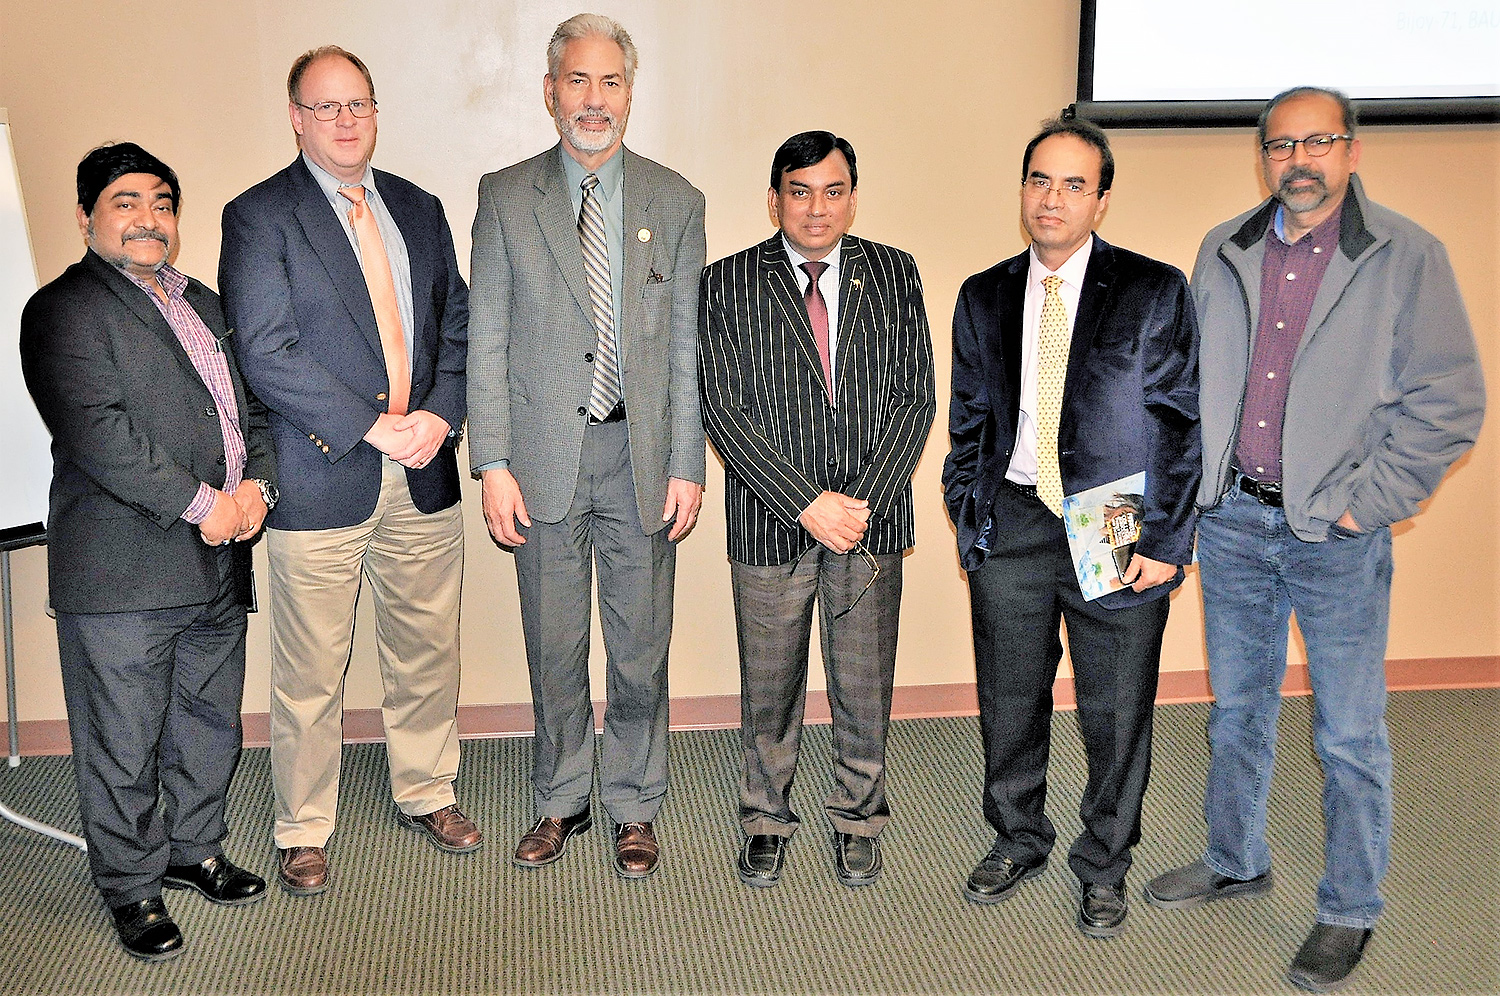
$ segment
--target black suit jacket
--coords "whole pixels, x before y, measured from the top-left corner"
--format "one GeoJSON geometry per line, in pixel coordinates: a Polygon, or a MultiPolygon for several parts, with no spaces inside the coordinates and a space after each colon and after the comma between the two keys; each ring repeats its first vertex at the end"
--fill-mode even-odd
{"type": "MultiPolygon", "coordinates": [[[[58,611],[76,613],[139,611],[205,603],[218,596],[220,549],[204,544],[197,528],[179,518],[196,496],[200,482],[223,488],[226,461],[219,414],[211,394],[166,320],[144,291],[92,251],[31,297],[22,314],[20,350],[25,381],[52,436],[53,471],[48,522],[50,603],[58,611]]],[[[232,356],[228,357],[247,454],[245,478],[277,479],[264,408],[245,392],[232,356]]],[[[217,295],[191,278],[184,296],[210,330],[222,339],[226,330],[217,295]]],[[[250,544],[234,543],[230,549],[242,595],[249,597],[250,544]]]]}
{"type": "MultiPolygon", "coordinates": [[[[267,405],[282,474],[281,499],[267,523],[276,529],[301,530],[347,527],[366,520],[373,512],[381,485],[382,457],[363,437],[387,406],[388,378],[375,315],[358,258],[332,206],[299,156],[290,166],[237,197],[224,209],[219,278],[227,318],[236,331],[231,341],[251,388],[267,405]]],[[[455,451],[465,414],[468,292],[457,266],[450,228],[438,199],[399,177],[376,170],[375,186],[405,240],[410,260],[415,323],[409,409],[437,413],[456,432],[426,468],[405,470],[413,502],[425,514],[448,508],[460,499],[455,451]]]]}
{"type": "MultiPolygon", "coordinates": [[[[1191,561],[1196,516],[1193,503],[1201,471],[1198,412],[1197,323],[1185,276],[1173,266],[1112,246],[1095,235],[1075,320],[1059,428],[1059,461],[1065,493],[1072,494],[1144,470],[1146,475],[1145,516],[1137,553],[1157,561],[1182,565],[1191,561]]],[[[1020,413],[1021,340],[1029,250],[969,278],[961,288],[955,311],[950,427],[951,449],[943,471],[946,504],[957,531],[960,562],[966,570],[978,569],[986,555],[976,544],[1011,461],[1020,413]]],[[[1166,594],[1183,580],[1182,570],[1172,582],[1139,593],[1128,590],[1109,593],[1099,601],[1106,608],[1134,604],[1166,594]]]]}
{"type": "Polygon", "coordinates": [[[700,355],[704,421],[707,433],[725,462],[729,556],[754,566],[787,563],[816,543],[797,518],[825,489],[868,500],[872,512],[864,542],[871,553],[897,553],[914,543],[911,478],[927,438],[935,412],[931,342],[918,271],[909,253],[846,235],[842,241],[835,382],[836,408],[831,405],[806,309],[778,232],[765,242],[707,266],[700,287],[700,355]]]}

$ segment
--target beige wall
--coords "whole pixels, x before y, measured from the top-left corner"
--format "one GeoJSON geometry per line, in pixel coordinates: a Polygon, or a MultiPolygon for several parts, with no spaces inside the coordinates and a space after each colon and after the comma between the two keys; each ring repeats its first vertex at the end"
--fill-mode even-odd
{"type": "MultiPolygon", "coordinates": [[[[368,60],[383,111],[377,165],[409,177],[443,197],[464,262],[478,175],[540,151],[556,138],[539,95],[551,27],[577,9],[572,2],[429,0],[414,19],[411,3],[184,0],[5,0],[0,12],[0,106],[8,106],[39,272],[49,280],[82,253],[73,216],[73,170],[82,153],[103,140],[135,140],[177,168],[185,187],[181,268],[213,284],[217,261],[219,211],[227,199],[291,161],[293,144],[285,113],[284,72],[298,52],[336,41],[368,60]]],[[[1016,212],[1020,151],[1039,121],[1069,102],[1074,88],[1078,5],[951,0],[912,4],[634,0],[604,6],[631,30],[643,55],[628,139],[634,149],[676,168],[707,193],[710,260],[768,235],[763,196],[771,153],[792,132],[822,126],[848,137],[858,149],[863,183],[857,233],[913,251],[924,275],[943,399],[949,370],[948,327],[961,279],[1023,248],[1016,212]]],[[[1493,420],[1475,451],[1455,468],[1423,515],[1399,528],[1390,658],[1499,655],[1500,531],[1495,528],[1498,449],[1493,420]]],[[[1362,174],[1373,197],[1427,225],[1450,247],[1489,371],[1497,370],[1500,131],[1493,127],[1368,128],[1362,174]]],[[[1204,231],[1262,198],[1248,129],[1114,132],[1119,169],[1104,238],[1188,268],[1204,231]]],[[[908,560],[899,684],[973,681],[966,594],[937,485],[946,443],[942,414],[917,474],[918,546],[908,560]]],[[[705,516],[680,551],[672,679],[675,696],[734,693],[739,689],[723,530],[721,472],[712,458],[705,516]]],[[[465,483],[468,555],[463,626],[465,703],[526,702],[528,694],[511,560],[490,544],[479,513],[477,484],[465,483]]],[[[13,554],[23,721],[63,717],[51,623],[45,616],[45,551],[35,548],[13,554]]],[[[1204,666],[1196,576],[1175,598],[1162,667],[1193,670],[1204,666]]],[[[252,618],[246,711],[267,708],[267,628],[265,613],[252,618]]],[[[379,695],[366,617],[348,682],[351,706],[376,706],[379,695]]]]}

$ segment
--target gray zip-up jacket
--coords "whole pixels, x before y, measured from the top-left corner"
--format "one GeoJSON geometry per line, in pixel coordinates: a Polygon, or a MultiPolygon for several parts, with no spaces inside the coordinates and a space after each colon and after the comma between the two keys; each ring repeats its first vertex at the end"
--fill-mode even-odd
{"type": "MultiPolygon", "coordinates": [[[[1351,179],[1340,221],[1339,250],[1327,267],[1293,363],[1282,438],[1284,504],[1289,527],[1302,540],[1319,542],[1346,509],[1363,529],[1383,527],[1411,516],[1439,483],[1447,467],[1475,442],[1483,417],[1485,394],[1476,343],[1445,248],[1436,238],[1408,219],[1367,200],[1358,175],[1351,179]]],[[[1201,417],[1204,469],[1198,500],[1201,509],[1215,505],[1228,488],[1258,315],[1264,242],[1278,203],[1274,198],[1210,231],[1200,248],[1191,282],[1200,321],[1201,417]]]]}

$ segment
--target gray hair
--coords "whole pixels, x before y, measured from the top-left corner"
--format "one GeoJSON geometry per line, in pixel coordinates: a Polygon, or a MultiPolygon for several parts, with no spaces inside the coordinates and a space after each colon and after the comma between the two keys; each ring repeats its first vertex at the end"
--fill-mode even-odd
{"type": "Polygon", "coordinates": [[[1260,114],[1257,126],[1257,144],[1263,144],[1267,139],[1267,126],[1269,117],[1276,107],[1288,100],[1299,97],[1320,95],[1337,102],[1342,114],[1344,132],[1352,137],[1356,134],[1357,116],[1349,97],[1339,90],[1312,86],[1298,86],[1283,91],[1269,99],[1260,114]]]}
{"type": "Polygon", "coordinates": [[[623,53],[625,66],[625,83],[632,86],[638,62],[637,50],[627,31],[617,22],[607,16],[590,13],[579,13],[558,25],[549,42],[547,52],[549,74],[556,80],[560,74],[564,49],[570,41],[596,36],[606,38],[616,43],[623,53]]]}

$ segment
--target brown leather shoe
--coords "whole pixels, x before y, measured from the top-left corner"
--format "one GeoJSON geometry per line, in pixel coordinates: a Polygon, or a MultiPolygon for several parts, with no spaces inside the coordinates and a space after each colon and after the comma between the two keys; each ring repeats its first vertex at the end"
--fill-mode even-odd
{"type": "Polygon", "coordinates": [[[324,847],[295,846],[279,850],[278,878],[283,889],[295,896],[309,896],[322,893],[328,888],[330,872],[324,847]]]}
{"type": "Polygon", "coordinates": [[[633,879],[646,878],[655,872],[659,863],[660,850],[651,822],[633,822],[617,825],[615,832],[615,848],[614,867],[617,873],[623,877],[633,879]]]}
{"type": "Polygon", "coordinates": [[[414,817],[398,811],[398,821],[407,828],[425,833],[434,845],[447,852],[462,853],[474,851],[482,845],[482,835],[477,825],[460,811],[456,805],[450,805],[431,813],[414,817]]]}
{"type": "Polygon", "coordinates": [[[590,810],[586,808],[580,813],[563,819],[543,817],[521,839],[514,854],[513,863],[522,867],[539,867],[554,862],[562,856],[571,837],[587,831],[592,825],[590,810]]]}

